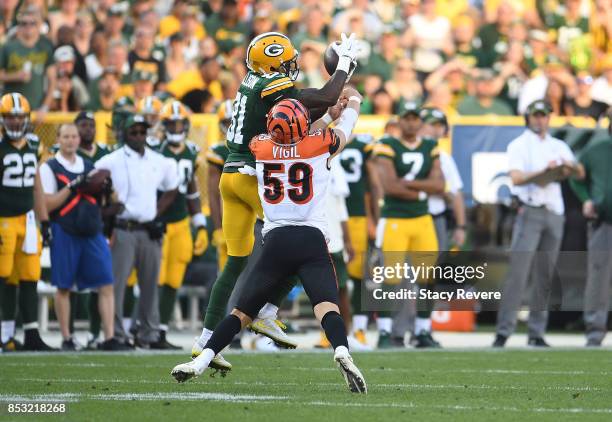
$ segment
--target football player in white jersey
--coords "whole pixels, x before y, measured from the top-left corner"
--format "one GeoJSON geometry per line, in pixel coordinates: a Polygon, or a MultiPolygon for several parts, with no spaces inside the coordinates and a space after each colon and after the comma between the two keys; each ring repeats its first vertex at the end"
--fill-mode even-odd
{"type": "Polygon", "coordinates": [[[259,193],[265,216],[263,232],[264,242],[262,252],[251,273],[244,292],[233,310],[216,328],[201,354],[191,362],[178,365],[170,373],[179,382],[201,375],[215,355],[231,342],[232,338],[252,321],[260,309],[275,292],[288,276],[298,274],[313,306],[314,312],[334,349],[334,359],[350,391],[357,393],[367,393],[366,381],[349,354],[346,327],[339,313],[337,280],[327,245],[326,200],[330,174],[330,162],[343,148],[357,121],[361,97],[354,88],[346,88],[343,94],[347,103],[333,129],[323,128],[325,122],[316,122],[322,127],[310,132],[310,113],[298,100],[288,99],[279,101],[269,113],[267,119],[267,134],[254,137],[249,146],[255,158],[259,193]]]}

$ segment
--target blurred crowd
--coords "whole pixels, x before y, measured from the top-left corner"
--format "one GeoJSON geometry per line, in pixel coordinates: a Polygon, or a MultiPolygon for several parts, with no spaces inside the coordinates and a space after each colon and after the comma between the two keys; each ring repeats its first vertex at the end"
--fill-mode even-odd
{"type": "Polygon", "coordinates": [[[355,33],[362,43],[359,65],[352,80],[364,95],[363,113],[394,115],[407,101],[430,105],[444,110],[447,115],[523,114],[528,104],[543,97],[552,105],[554,115],[600,118],[612,99],[612,0],[353,0],[296,0],[176,0],[172,2],[149,0],[4,0],[0,10],[0,91],[23,93],[40,116],[46,111],[111,110],[115,99],[128,94],[137,100],[153,94],[178,98],[196,112],[212,113],[221,101],[234,98],[237,85],[246,72],[245,47],[254,35],[275,30],[288,35],[300,52],[299,84],[305,87],[321,87],[327,77],[322,61],[326,46],[342,32],[355,33]]]}

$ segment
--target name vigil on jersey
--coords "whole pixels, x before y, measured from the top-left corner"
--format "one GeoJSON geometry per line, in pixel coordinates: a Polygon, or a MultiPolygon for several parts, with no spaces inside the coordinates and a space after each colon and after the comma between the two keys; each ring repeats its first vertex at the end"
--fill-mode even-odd
{"type": "Polygon", "coordinates": [[[286,159],[293,158],[301,158],[296,145],[291,146],[273,146],[272,151],[273,149],[273,156],[275,159],[278,158],[286,159]]]}

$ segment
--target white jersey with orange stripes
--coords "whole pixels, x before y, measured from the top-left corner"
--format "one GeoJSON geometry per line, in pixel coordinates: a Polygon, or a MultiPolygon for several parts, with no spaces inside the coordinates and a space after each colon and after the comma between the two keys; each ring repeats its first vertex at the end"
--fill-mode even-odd
{"type": "Polygon", "coordinates": [[[330,175],[329,158],[339,148],[340,142],[334,131],[330,129],[323,129],[307,136],[294,145],[284,145],[275,143],[269,135],[259,135],[251,140],[250,147],[256,160],[256,170],[258,181],[258,190],[264,213],[264,226],[262,233],[263,237],[272,229],[284,226],[310,226],[319,228],[327,238],[326,198],[330,175]]]}

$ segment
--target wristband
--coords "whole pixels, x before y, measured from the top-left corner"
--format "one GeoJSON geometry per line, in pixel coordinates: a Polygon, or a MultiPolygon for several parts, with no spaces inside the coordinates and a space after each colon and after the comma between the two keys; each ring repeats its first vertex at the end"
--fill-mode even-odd
{"type": "Polygon", "coordinates": [[[200,192],[198,191],[188,194],[186,194],[185,197],[187,199],[196,199],[200,197],[200,192]]]}
{"type": "Polygon", "coordinates": [[[191,221],[193,226],[197,228],[205,228],[207,224],[206,223],[206,218],[201,212],[195,214],[191,216],[191,221]]]}
{"type": "Polygon", "coordinates": [[[339,58],[336,70],[340,70],[344,71],[348,75],[352,61],[350,57],[346,56],[341,56],[339,58]]]}
{"type": "Polygon", "coordinates": [[[333,119],[329,113],[325,113],[325,115],[321,117],[321,119],[325,126],[327,126],[334,121],[333,120],[333,119]]]}
{"type": "Polygon", "coordinates": [[[418,194],[418,199],[422,201],[427,199],[427,193],[423,191],[419,191],[418,194]]]}

